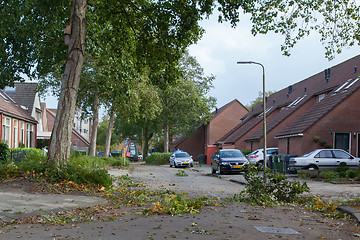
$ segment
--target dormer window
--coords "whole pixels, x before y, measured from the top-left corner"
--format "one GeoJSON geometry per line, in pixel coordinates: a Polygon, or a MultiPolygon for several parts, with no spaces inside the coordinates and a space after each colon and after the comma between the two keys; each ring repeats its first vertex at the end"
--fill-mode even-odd
{"type": "Polygon", "coordinates": [[[322,101],[325,97],[325,93],[318,95],[318,102],[322,101]]]}

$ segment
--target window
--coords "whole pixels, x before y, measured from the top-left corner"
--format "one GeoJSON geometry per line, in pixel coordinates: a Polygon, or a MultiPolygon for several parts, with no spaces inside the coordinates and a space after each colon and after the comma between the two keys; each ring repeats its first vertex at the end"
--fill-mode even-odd
{"type": "Polygon", "coordinates": [[[322,101],[325,97],[325,92],[324,94],[320,94],[318,97],[318,102],[322,101]]]}
{"type": "Polygon", "coordinates": [[[21,139],[20,140],[23,145],[25,142],[25,123],[23,122],[21,122],[21,139]]]}
{"type": "Polygon", "coordinates": [[[340,150],[334,150],[333,153],[335,158],[342,159],[351,159],[351,156],[345,152],[344,152],[340,150]]]}
{"type": "Polygon", "coordinates": [[[27,136],[26,134],[27,140],[26,147],[30,148],[33,147],[33,125],[28,123],[27,126],[27,136]]]}
{"type": "Polygon", "coordinates": [[[331,158],[333,157],[331,151],[329,150],[322,150],[324,151],[320,151],[316,156],[315,154],[315,158],[331,158]]]}
{"type": "Polygon", "coordinates": [[[347,152],[350,152],[350,133],[335,133],[335,143],[334,145],[336,149],[342,149],[347,152]]]}
{"type": "Polygon", "coordinates": [[[7,117],[4,116],[3,119],[3,131],[2,138],[5,144],[6,143],[10,148],[11,146],[10,147],[11,135],[11,119],[7,117]]]}
{"type": "Polygon", "coordinates": [[[14,132],[13,143],[13,147],[16,148],[18,147],[18,142],[19,144],[18,139],[18,134],[19,136],[18,131],[18,120],[14,120],[14,127],[13,125],[14,132]]]}

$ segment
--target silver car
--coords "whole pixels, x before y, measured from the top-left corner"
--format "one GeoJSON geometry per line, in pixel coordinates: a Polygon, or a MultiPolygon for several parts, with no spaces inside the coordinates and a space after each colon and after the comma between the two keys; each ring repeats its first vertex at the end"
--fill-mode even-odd
{"type": "Polygon", "coordinates": [[[343,150],[339,149],[318,149],[311,152],[300,157],[290,158],[288,170],[290,171],[295,171],[301,169],[317,170],[318,169],[336,169],[342,162],[346,163],[346,166],[352,169],[358,168],[360,159],[353,156],[347,152],[343,150]]]}
{"type": "Polygon", "coordinates": [[[192,157],[186,152],[174,152],[170,157],[170,167],[174,166],[175,168],[178,167],[185,167],[190,166],[188,167],[193,167],[193,162],[194,164],[192,157]]]}

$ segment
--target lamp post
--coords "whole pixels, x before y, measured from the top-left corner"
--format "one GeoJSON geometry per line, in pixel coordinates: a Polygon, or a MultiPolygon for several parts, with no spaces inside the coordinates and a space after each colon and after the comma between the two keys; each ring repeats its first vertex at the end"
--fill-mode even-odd
{"type": "Polygon", "coordinates": [[[254,64],[259,65],[262,67],[263,73],[263,147],[264,155],[263,153],[264,158],[263,162],[264,166],[264,170],[263,174],[264,178],[264,182],[266,182],[266,178],[265,169],[267,165],[266,146],[266,108],[265,83],[265,70],[264,66],[260,63],[251,61],[240,61],[236,63],[239,64],[254,64]]]}

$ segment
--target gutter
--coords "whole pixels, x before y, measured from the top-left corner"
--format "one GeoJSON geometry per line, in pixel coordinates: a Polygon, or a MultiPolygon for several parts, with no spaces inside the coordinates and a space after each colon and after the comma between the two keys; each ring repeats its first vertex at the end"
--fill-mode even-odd
{"type": "Polygon", "coordinates": [[[289,138],[292,137],[303,137],[304,134],[302,133],[296,133],[298,134],[293,134],[280,136],[276,136],[275,139],[289,138]]]}

